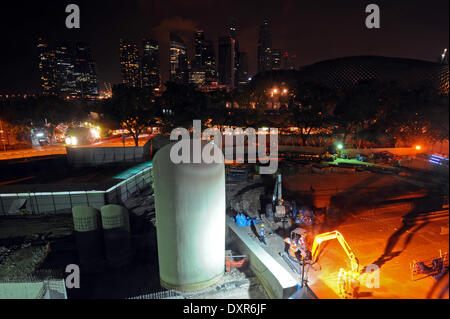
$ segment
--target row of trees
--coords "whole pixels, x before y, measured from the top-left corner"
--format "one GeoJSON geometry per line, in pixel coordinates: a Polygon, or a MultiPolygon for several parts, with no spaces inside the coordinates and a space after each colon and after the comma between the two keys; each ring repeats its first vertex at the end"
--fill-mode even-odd
{"type": "Polygon", "coordinates": [[[292,127],[296,127],[304,145],[311,143],[311,136],[328,135],[340,136],[343,141],[352,140],[358,147],[366,143],[381,144],[398,140],[417,140],[436,141],[448,139],[448,95],[440,95],[434,88],[424,87],[405,89],[393,83],[381,83],[377,81],[360,82],[350,89],[337,91],[315,83],[298,82],[289,74],[287,79],[271,78],[255,81],[247,86],[231,92],[219,91],[204,93],[189,85],[181,85],[170,82],[166,84],[166,89],[161,97],[155,97],[147,90],[139,88],[130,88],[120,85],[114,86],[112,99],[95,102],[66,101],[53,97],[42,97],[19,100],[0,100],[0,117],[23,133],[33,127],[46,124],[53,129],[59,123],[75,124],[85,120],[90,112],[101,114],[97,121],[103,128],[112,129],[124,128],[128,131],[138,146],[138,136],[149,126],[159,126],[165,133],[176,127],[191,127],[193,119],[201,119],[203,124],[215,125],[219,127],[228,126],[253,127],[276,127],[285,132],[292,127]],[[268,89],[281,83],[289,89],[289,93],[277,101],[279,107],[275,110],[266,108],[271,103],[268,89]]]}
{"type": "Polygon", "coordinates": [[[30,130],[34,128],[47,126],[50,135],[54,136],[56,127],[59,123],[65,123],[69,125],[75,125],[86,119],[89,113],[90,105],[80,101],[70,102],[60,99],[55,96],[41,96],[34,97],[11,99],[4,99],[0,100],[0,119],[8,124],[9,130],[7,133],[14,136],[16,140],[24,142],[31,142],[30,130]]]}
{"type": "Polygon", "coordinates": [[[174,115],[166,114],[162,116],[163,124],[169,128],[173,126],[189,126],[193,119],[201,119],[203,123],[209,119],[212,125],[222,126],[229,125],[247,127],[276,127],[283,131],[296,126],[305,146],[309,142],[312,134],[339,135],[343,141],[352,141],[358,148],[365,143],[379,144],[393,144],[397,140],[412,141],[441,141],[447,139],[449,130],[448,119],[448,95],[441,95],[432,87],[404,88],[393,83],[383,83],[373,80],[361,82],[346,90],[333,90],[319,84],[299,82],[292,84],[287,95],[282,99],[278,99],[279,106],[275,111],[266,107],[271,104],[267,88],[272,88],[274,83],[264,83],[260,85],[251,85],[234,92],[215,92],[204,94],[190,87],[170,84],[161,99],[162,107],[173,110],[174,115]]]}

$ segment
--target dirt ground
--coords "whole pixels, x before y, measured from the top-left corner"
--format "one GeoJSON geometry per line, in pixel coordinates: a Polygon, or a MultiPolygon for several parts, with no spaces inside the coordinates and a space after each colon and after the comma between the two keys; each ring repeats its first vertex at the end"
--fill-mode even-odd
{"type": "MultiPolygon", "coordinates": [[[[364,172],[349,174],[298,174],[286,177],[284,186],[287,196],[298,201],[311,204],[317,207],[327,207],[328,213],[324,221],[311,229],[310,244],[315,234],[336,230],[342,233],[363,267],[373,264],[379,266],[380,282],[379,288],[368,289],[362,286],[360,298],[434,298],[441,297],[448,298],[448,272],[441,277],[411,278],[410,264],[413,260],[426,261],[440,256],[440,252],[448,253],[449,247],[448,227],[449,223],[448,204],[443,209],[445,195],[448,199],[448,176],[437,177],[432,175],[413,174],[408,177],[391,174],[381,174],[364,172]]],[[[321,270],[315,274],[311,287],[319,298],[337,298],[337,276],[340,267],[350,269],[349,260],[339,243],[335,240],[322,244],[321,251],[318,262],[321,270]]]]}

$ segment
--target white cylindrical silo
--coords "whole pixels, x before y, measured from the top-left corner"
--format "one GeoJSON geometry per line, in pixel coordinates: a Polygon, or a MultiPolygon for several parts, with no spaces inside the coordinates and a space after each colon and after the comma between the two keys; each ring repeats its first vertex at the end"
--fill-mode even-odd
{"type": "Polygon", "coordinates": [[[74,225],[74,230],[76,241],[78,254],[80,263],[81,271],[86,272],[100,271],[103,264],[103,242],[100,224],[100,214],[98,210],[94,208],[85,206],[76,206],[72,208],[72,213],[74,225]]]}
{"type": "Polygon", "coordinates": [[[110,204],[112,205],[106,205],[101,208],[101,212],[104,240],[106,251],[106,258],[108,266],[116,268],[128,265],[132,261],[133,253],[131,242],[130,226],[129,221],[129,214],[127,209],[119,205],[110,204]]]}
{"type": "MultiPolygon", "coordinates": [[[[196,290],[211,285],[220,279],[224,271],[225,249],[225,170],[223,157],[221,153],[222,162],[208,164],[203,160],[199,163],[184,163],[174,164],[170,157],[170,150],[176,144],[172,143],[161,148],[156,154],[153,161],[155,192],[155,200],[157,235],[160,278],[161,285],[169,289],[174,289],[184,291],[196,290]]],[[[200,149],[205,148],[206,142],[202,142],[200,149]]],[[[216,146],[212,145],[215,149],[221,152],[216,146]]]]}

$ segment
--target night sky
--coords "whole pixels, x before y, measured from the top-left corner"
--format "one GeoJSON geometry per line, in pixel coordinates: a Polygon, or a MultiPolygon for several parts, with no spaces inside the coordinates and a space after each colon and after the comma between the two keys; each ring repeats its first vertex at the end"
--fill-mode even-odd
{"type": "Polygon", "coordinates": [[[273,46],[297,55],[297,65],[305,65],[332,58],[355,55],[379,55],[412,58],[435,61],[448,44],[449,34],[449,0],[408,1],[398,0],[372,0],[368,1],[346,0],[318,0],[310,1],[288,0],[260,0],[256,1],[238,0],[171,0],[83,1],[79,0],[65,1],[15,1],[1,1],[0,8],[0,73],[0,94],[17,93],[36,93],[40,91],[37,64],[36,40],[40,36],[52,43],[78,40],[91,42],[98,70],[98,76],[101,90],[104,82],[120,83],[119,54],[119,37],[140,43],[143,36],[160,40],[161,71],[165,82],[168,77],[168,41],[170,31],[178,31],[188,46],[190,58],[193,51],[192,39],[195,28],[201,25],[205,30],[206,38],[213,40],[217,46],[217,37],[228,34],[228,27],[234,17],[238,24],[238,38],[241,50],[249,52],[249,71],[252,76],[256,71],[256,52],[259,26],[265,18],[271,21],[273,46]],[[65,22],[66,17],[65,8],[68,3],[79,4],[81,11],[81,30],[66,29],[65,22]],[[367,29],[364,22],[366,17],[365,6],[371,3],[379,4],[381,12],[381,29],[367,29]]]}

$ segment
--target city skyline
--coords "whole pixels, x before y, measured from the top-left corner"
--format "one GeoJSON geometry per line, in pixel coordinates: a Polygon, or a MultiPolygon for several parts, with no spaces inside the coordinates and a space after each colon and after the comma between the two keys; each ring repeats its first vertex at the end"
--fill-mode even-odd
{"type": "MultiPolygon", "coordinates": [[[[229,35],[218,37],[217,51],[213,41],[205,38],[205,32],[203,27],[196,28],[193,37],[194,52],[192,57],[187,54],[187,47],[179,35],[175,32],[170,32],[170,72],[169,81],[185,84],[192,84],[198,88],[205,90],[223,88],[234,89],[247,84],[251,79],[248,69],[248,53],[239,50],[238,29],[237,23],[233,21],[228,28],[229,35]]],[[[41,78],[41,93],[45,95],[58,95],[64,98],[98,98],[98,86],[95,60],[92,55],[90,44],[76,42],[74,52],[68,44],[49,45],[41,36],[37,42],[39,61],[38,66],[41,78]],[[87,61],[87,67],[83,66],[87,61]],[[88,83],[87,87],[83,83],[88,83]]],[[[155,93],[161,90],[161,78],[159,42],[155,40],[143,37],[141,45],[121,38],[119,42],[121,84],[130,87],[150,88],[155,93]]],[[[293,56],[282,50],[272,48],[270,27],[268,19],[263,21],[258,40],[258,72],[273,70],[296,69],[293,56]],[[262,54],[259,51],[263,45],[262,54]],[[264,55],[262,61],[260,54],[264,55]]],[[[105,83],[105,89],[111,84],[105,83]]]]}
{"type": "Polygon", "coordinates": [[[189,6],[178,1],[130,2],[133,4],[115,4],[103,9],[97,4],[79,1],[82,14],[80,30],[68,30],[64,25],[66,2],[52,7],[32,4],[20,9],[14,4],[2,20],[2,33],[5,43],[11,43],[2,52],[0,66],[6,76],[0,83],[0,91],[4,94],[40,92],[39,73],[37,66],[35,47],[37,37],[44,36],[51,43],[81,41],[92,43],[92,51],[97,64],[99,87],[103,87],[104,82],[121,83],[118,43],[120,37],[137,43],[144,37],[157,40],[159,44],[162,83],[168,80],[169,60],[169,32],[176,32],[186,44],[189,58],[194,56],[193,33],[197,27],[204,26],[205,38],[212,41],[217,55],[218,37],[227,35],[232,21],[236,21],[240,50],[248,54],[248,73],[253,76],[257,71],[257,42],[260,25],[266,19],[271,22],[273,48],[288,52],[296,57],[295,67],[344,56],[365,55],[377,55],[410,58],[435,61],[444,48],[448,46],[448,3],[443,1],[432,1],[426,6],[394,4],[386,1],[378,1],[382,14],[380,30],[369,30],[364,27],[365,6],[362,2],[350,1],[345,4],[326,3],[318,4],[300,4],[291,0],[278,4],[263,1],[256,7],[254,2],[239,3],[234,1],[226,3],[210,3],[196,0],[189,6]],[[19,13],[22,17],[20,25],[16,21],[19,13]],[[395,23],[401,18],[402,23],[395,23]],[[418,41],[424,45],[417,46],[418,41]]]}

